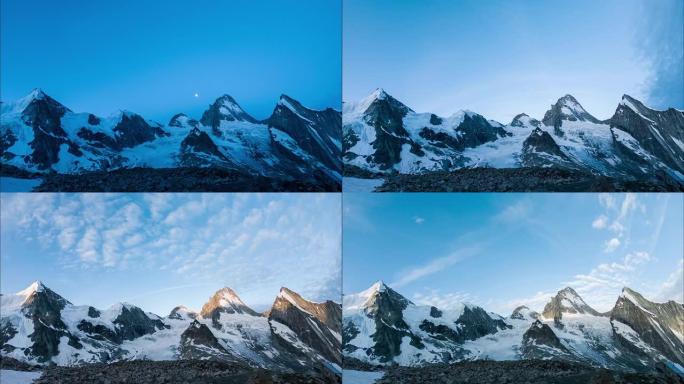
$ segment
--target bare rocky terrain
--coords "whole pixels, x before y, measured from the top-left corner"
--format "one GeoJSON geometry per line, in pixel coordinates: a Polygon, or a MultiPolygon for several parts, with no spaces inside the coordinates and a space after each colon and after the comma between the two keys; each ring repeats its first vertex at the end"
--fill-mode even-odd
{"type": "Polygon", "coordinates": [[[44,181],[35,190],[39,192],[136,192],[140,191],[151,192],[237,192],[286,191],[309,192],[333,192],[340,191],[342,185],[323,174],[314,172],[311,181],[269,177],[254,175],[218,168],[175,168],[163,169],[141,168],[133,168],[110,171],[100,171],[77,174],[48,174],[44,176],[44,181]]]}
{"type": "Polygon", "coordinates": [[[51,367],[45,370],[43,374],[35,383],[40,384],[116,384],[120,383],[161,384],[183,383],[194,384],[231,384],[235,383],[264,384],[278,384],[282,383],[305,384],[341,383],[339,376],[329,375],[322,370],[320,375],[310,374],[281,373],[260,369],[256,369],[237,364],[231,364],[215,361],[185,360],[176,361],[127,361],[108,364],[93,364],[70,367],[51,367]]]}
{"type": "Polygon", "coordinates": [[[381,192],[526,192],[534,191],[541,192],[605,192],[614,191],[667,192],[684,191],[684,185],[673,180],[664,174],[655,174],[657,181],[632,181],[604,176],[598,176],[579,171],[559,168],[512,168],[506,169],[484,168],[470,168],[451,171],[436,171],[417,174],[393,174],[386,177],[385,182],[375,190],[381,192]]]}
{"type": "Polygon", "coordinates": [[[435,364],[422,367],[400,367],[390,368],[382,379],[378,380],[379,384],[439,383],[448,384],[475,383],[481,384],[516,383],[555,384],[653,384],[677,384],[684,383],[684,379],[669,370],[662,364],[655,368],[657,373],[648,374],[642,373],[627,373],[591,367],[580,364],[560,361],[538,360],[506,361],[490,361],[483,360],[462,362],[450,364],[435,364]]]}

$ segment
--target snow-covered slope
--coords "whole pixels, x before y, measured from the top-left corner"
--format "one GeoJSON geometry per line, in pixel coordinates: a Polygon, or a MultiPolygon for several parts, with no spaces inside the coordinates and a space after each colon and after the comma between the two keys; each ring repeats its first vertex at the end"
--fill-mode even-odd
{"type": "Polygon", "coordinates": [[[456,309],[446,310],[428,306],[417,306],[379,281],[366,291],[344,296],[343,349],[345,356],[374,364],[422,365],[429,363],[480,359],[501,360],[540,359],[560,359],[626,371],[648,371],[654,369],[655,362],[663,362],[684,374],[681,352],[684,348],[684,341],[681,337],[684,317],[684,305],[673,302],[661,304],[651,302],[626,287],[611,313],[602,314],[593,309],[572,288],[565,288],[552,298],[540,314],[526,307],[517,307],[507,319],[485,311],[479,307],[463,304],[456,309]]]}
{"type": "Polygon", "coordinates": [[[627,95],[623,97],[613,117],[603,122],[589,114],[573,96],[567,94],[550,107],[541,121],[524,114],[517,115],[509,125],[503,125],[470,111],[459,111],[447,118],[428,113],[417,113],[379,88],[360,102],[346,103],[343,108],[343,140],[345,166],[375,173],[420,173],[437,170],[451,170],[468,167],[516,168],[521,167],[555,167],[630,180],[651,180],[660,174],[684,183],[684,112],[671,108],[665,111],[653,110],[627,95]]]}
{"type": "MultiPolygon", "coordinates": [[[[32,363],[50,363],[65,365],[137,359],[160,360],[191,359],[214,359],[230,362],[240,362],[256,367],[287,371],[307,371],[327,367],[337,374],[341,361],[339,354],[339,340],[332,335],[339,335],[339,326],[330,328],[323,319],[312,324],[318,335],[328,335],[337,342],[338,357],[330,356],[330,348],[301,332],[301,325],[288,316],[268,317],[251,310],[231,288],[224,288],[215,293],[199,313],[182,306],[175,307],[165,319],[131,305],[120,303],[102,311],[90,306],[76,306],[37,281],[21,292],[2,296],[0,325],[1,355],[32,363]]],[[[297,297],[300,308],[311,308],[321,305],[337,308],[337,318],[342,317],[339,303],[321,304],[310,302],[290,290],[290,296],[297,297]]],[[[283,309],[274,305],[271,313],[283,309]]]]}
{"type": "Polygon", "coordinates": [[[308,180],[319,174],[339,182],[341,178],[341,113],[330,108],[320,111],[307,108],[284,94],[267,120],[259,121],[252,117],[229,95],[220,96],[203,114],[199,121],[182,114],[174,115],[166,126],[146,119],[130,111],[119,111],[107,117],[100,117],[87,113],[75,113],[40,90],[35,90],[21,100],[2,104],[0,131],[0,156],[2,164],[33,172],[54,172],[72,174],[90,171],[138,167],[154,168],[215,167],[264,176],[308,180]]]}

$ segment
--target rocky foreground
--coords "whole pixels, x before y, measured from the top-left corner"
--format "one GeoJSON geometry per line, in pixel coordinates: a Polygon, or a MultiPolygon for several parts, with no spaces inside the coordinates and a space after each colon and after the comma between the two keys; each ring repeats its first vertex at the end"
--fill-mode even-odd
{"type": "Polygon", "coordinates": [[[42,184],[35,189],[39,192],[194,192],[242,192],[281,191],[316,192],[334,192],[342,190],[339,182],[320,172],[314,172],[309,180],[282,179],[248,174],[216,168],[173,168],[163,169],[141,168],[132,168],[109,171],[102,171],[77,174],[50,174],[46,175],[42,184]]]}
{"type": "Polygon", "coordinates": [[[249,384],[316,384],[341,383],[340,377],[327,373],[323,370],[318,374],[299,374],[274,372],[263,369],[257,369],[242,365],[225,363],[214,361],[181,360],[177,361],[126,361],[109,364],[93,364],[71,367],[47,367],[40,378],[34,382],[38,384],[112,384],[125,383],[148,384],[234,384],[242,383],[249,384]]]}
{"type": "Polygon", "coordinates": [[[673,180],[663,173],[655,175],[657,181],[632,181],[617,179],[605,176],[596,176],[583,172],[557,168],[512,168],[506,169],[484,168],[471,168],[452,171],[437,171],[418,174],[396,174],[387,176],[384,184],[377,188],[376,192],[615,192],[630,191],[649,192],[684,191],[684,186],[673,180]]]}
{"type": "Polygon", "coordinates": [[[520,361],[472,361],[449,364],[437,364],[414,368],[404,367],[391,368],[377,383],[382,384],[434,383],[451,384],[472,383],[485,384],[512,383],[557,384],[642,384],[650,383],[655,384],[679,384],[684,383],[684,379],[678,376],[663,365],[656,367],[657,373],[649,374],[620,372],[590,367],[585,365],[559,361],[524,360],[520,361]]]}

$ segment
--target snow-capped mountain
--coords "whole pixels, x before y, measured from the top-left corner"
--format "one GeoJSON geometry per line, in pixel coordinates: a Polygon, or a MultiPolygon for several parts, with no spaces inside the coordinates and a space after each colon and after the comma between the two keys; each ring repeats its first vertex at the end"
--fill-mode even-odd
{"type": "Polygon", "coordinates": [[[107,117],[99,117],[89,113],[75,113],[37,88],[22,99],[2,105],[0,132],[0,156],[3,165],[35,173],[47,173],[78,174],[90,171],[108,171],[132,167],[157,168],[213,167],[244,174],[307,181],[325,178],[339,183],[341,176],[341,113],[332,109],[318,110],[308,109],[286,95],[282,95],[271,116],[262,121],[253,118],[229,95],[220,96],[197,121],[183,114],[174,115],[166,126],[146,119],[130,111],[119,111],[107,117]]]}
{"type": "Polygon", "coordinates": [[[343,297],[343,322],[343,350],[346,356],[373,363],[411,365],[458,360],[466,357],[469,352],[462,347],[467,340],[474,340],[486,335],[493,334],[507,327],[503,319],[476,306],[464,304],[458,309],[442,310],[432,306],[424,306],[416,305],[380,281],[365,291],[343,297]]]}
{"type": "Polygon", "coordinates": [[[274,370],[302,372],[324,369],[338,373],[341,362],[339,330],[341,323],[334,324],[336,319],[341,319],[341,305],[333,302],[314,303],[283,287],[268,316],[252,310],[229,288],[223,288],[214,294],[199,313],[182,306],[175,307],[167,317],[160,317],[129,304],[117,304],[105,310],[100,310],[90,306],[76,306],[39,282],[35,282],[26,289],[15,294],[2,295],[0,325],[1,355],[32,363],[67,365],[142,359],[152,360],[211,359],[238,363],[274,370]]]}
{"type": "Polygon", "coordinates": [[[417,113],[379,88],[363,100],[343,105],[343,140],[345,172],[399,173],[410,174],[478,167],[500,168],[553,167],[627,180],[651,180],[664,178],[684,183],[684,112],[672,108],[662,111],[651,109],[628,95],[623,96],[612,118],[602,121],[593,116],[571,95],[563,96],[547,111],[541,121],[520,113],[507,126],[470,111],[459,111],[448,117],[441,117],[431,113],[417,113]]]}
{"type": "Polygon", "coordinates": [[[380,281],[364,292],[343,296],[343,352],[345,357],[372,364],[416,366],[430,363],[485,359],[492,360],[559,359],[624,371],[652,371],[656,363],[662,362],[684,375],[684,305],[671,301],[663,304],[651,302],[626,287],[609,313],[600,313],[592,308],[571,288],[562,289],[547,304],[541,314],[523,306],[516,308],[509,317],[504,318],[476,306],[463,304],[456,309],[444,310],[431,306],[416,305],[380,281]]]}

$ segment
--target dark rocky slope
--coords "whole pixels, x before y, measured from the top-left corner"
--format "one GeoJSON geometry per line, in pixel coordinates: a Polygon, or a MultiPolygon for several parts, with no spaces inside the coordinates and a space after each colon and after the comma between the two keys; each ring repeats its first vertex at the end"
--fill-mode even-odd
{"type": "Polygon", "coordinates": [[[657,366],[657,373],[649,374],[625,373],[608,370],[575,363],[544,360],[524,360],[520,361],[472,361],[449,364],[438,364],[417,368],[400,367],[392,368],[376,383],[383,384],[415,384],[424,383],[447,384],[475,383],[482,384],[517,383],[575,384],[682,384],[684,380],[662,365],[657,366]]]}

